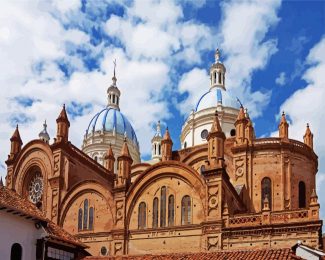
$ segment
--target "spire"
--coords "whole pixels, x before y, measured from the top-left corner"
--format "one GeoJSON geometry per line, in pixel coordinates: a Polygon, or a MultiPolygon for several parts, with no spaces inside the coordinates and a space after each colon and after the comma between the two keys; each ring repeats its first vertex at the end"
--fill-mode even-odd
{"type": "Polygon", "coordinates": [[[108,99],[108,105],[106,106],[119,110],[119,106],[120,94],[121,94],[116,84],[117,80],[116,75],[116,58],[113,62],[114,66],[114,70],[112,80],[112,82],[111,86],[107,89],[108,99]]]}
{"type": "Polygon", "coordinates": [[[220,59],[220,52],[218,48],[215,53],[215,63],[219,63],[220,59]]]}
{"type": "Polygon", "coordinates": [[[13,159],[17,153],[18,154],[20,152],[22,144],[23,144],[21,139],[18,127],[18,123],[16,126],[16,128],[11,138],[10,137],[11,144],[11,148],[10,152],[9,159],[13,159]]]}
{"type": "Polygon", "coordinates": [[[171,142],[170,132],[169,134],[168,126],[167,126],[163,139],[164,140],[170,140],[171,142]]]}
{"type": "Polygon", "coordinates": [[[121,152],[121,156],[124,156],[131,157],[130,154],[127,143],[127,140],[125,136],[124,139],[124,140],[121,152]]]}
{"type": "Polygon", "coordinates": [[[304,143],[307,145],[311,148],[313,149],[313,135],[309,127],[309,124],[307,123],[306,131],[304,137],[303,135],[304,143]]]}
{"type": "Polygon", "coordinates": [[[319,204],[318,203],[318,197],[316,193],[316,191],[317,190],[313,189],[310,197],[310,204],[311,206],[319,204]]]}
{"type": "Polygon", "coordinates": [[[43,124],[43,129],[39,134],[39,138],[43,141],[47,143],[49,143],[50,137],[47,131],[47,126],[46,119],[43,124]]]}
{"type": "Polygon", "coordinates": [[[109,147],[109,148],[106,154],[104,160],[105,158],[105,164],[106,170],[107,168],[110,172],[114,172],[114,167],[115,159],[111,144],[110,142],[109,147]]]}
{"type": "Polygon", "coordinates": [[[240,108],[237,118],[237,120],[242,120],[246,118],[245,113],[244,107],[241,105],[240,108]]]}
{"type": "Polygon", "coordinates": [[[222,131],[219,120],[217,111],[215,111],[215,116],[214,121],[211,128],[210,133],[221,132],[222,132],[222,131]]]}
{"type": "Polygon", "coordinates": [[[161,142],[162,156],[162,161],[172,160],[172,147],[173,143],[169,132],[168,127],[167,127],[163,138],[161,142]]]}
{"type": "Polygon", "coordinates": [[[69,122],[65,107],[65,103],[56,121],[57,123],[57,133],[56,142],[63,142],[61,141],[67,142],[68,140],[68,136],[70,124],[70,122],[69,122]]]}
{"type": "Polygon", "coordinates": [[[279,126],[278,129],[279,127],[279,137],[286,140],[288,139],[288,130],[289,124],[287,123],[286,116],[284,112],[283,110],[282,115],[279,126]]]}
{"type": "Polygon", "coordinates": [[[263,207],[262,211],[269,211],[270,209],[269,204],[269,200],[267,196],[266,195],[263,201],[263,207]]]}
{"type": "Polygon", "coordinates": [[[4,187],[3,180],[2,179],[2,175],[0,178],[0,188],[4,187]]]}

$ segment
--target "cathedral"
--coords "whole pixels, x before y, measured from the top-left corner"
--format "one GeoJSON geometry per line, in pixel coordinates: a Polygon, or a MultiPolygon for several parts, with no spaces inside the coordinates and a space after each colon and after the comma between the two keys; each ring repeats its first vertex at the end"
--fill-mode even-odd
{"type": "Polygon", "coordinates": [[[56,121],[57,127],[56,136],[52,142],[45,125],[37,140],[32,140],[23,145],[18,126],[11,137],[11,147],[7,162],[6,186],[31,202],[42,211],[47,218],[75,236],[88,247],[87,251],[94,256],[158,254],[248,249],[288,248],[293,246],[299,241],[314,248],[322,248],[322,221],[319,217],[319,205],[316,190],[316,176],[318,169],[318,158],[313,149],[313,135],[308,123],[302,141],[290,139],[288,122],[283,112],[278,128],[278,137],[257,138],[248,111],[226,91],[226,68],[217,49],[214,62],[210,68],[210,84],[185,121],[180,134],[181,150],[173,150],[173,141],[167,128],[163,132],[159,121],[156,127],[156,132],[151,139],[153,157],[148,161],[141,161],[139,145],[136,134],[129,120],[120,110],[119,104],[123,101],[114,70],[112,83],[107,90],[107,105],[95,114],[87,127],[80,149],[69,141],[69,119],[64,106],[56,121]]]}

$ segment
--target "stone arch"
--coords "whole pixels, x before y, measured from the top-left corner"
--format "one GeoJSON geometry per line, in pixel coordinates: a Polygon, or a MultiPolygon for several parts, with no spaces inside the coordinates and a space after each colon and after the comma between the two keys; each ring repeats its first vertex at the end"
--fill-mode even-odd
{"type": "Polygon", "coordinates": [[[115,220],[113,212],[113,197],[110,191],[99,183],[95,181],[85,181],[75,185],[64,197],[60,206],[61,210],[61,213],[59,219],[59,225],[63,227],[64,223],[66,217],[68,212],[73,205],[74,202],[82,196],[88,193],[92,193],[97,195],[102,198],[105,202],[108,208],[108,212],[106,212],[110,215],[111,219],[112,227],[114,222],[115,224],[115,220]]]}
{"type": "Polygon", "coordinates": [[[200,201],[202,204],[204,219],[206,218],[206,187],[204,181],[201,176],[199,176],[195,170],[188,166],[182,163],[174,161],[170,161],[168,162],[161,162],[154,165],[150,167],[141,174],[139,176],[130,188],[127,194],[126,208],[128,211],[126,216],[127,226],[129,228],[131,218],[135,205],[136,201],[140,198],[144,190],[152,184],[157,180],[161,178],[175,177],[187,183],[196,193],[200,199],[200,201]]]}
{"type": "Polygon", "coordinates": [[[18,157],[14,172],[13,173],[13,182],[12,184],[17,193],[23,195],[28,175],[35,167],[39,168],[43,178],[43,204],[42,208],[45,209],[49,198],[47,198],[46,193],[48,188],[48,184],[47,180],[53,171],[53,167],[54,163],[52,152],[48,144],[42,141],[38,140],[34,140],[25,145],[18,157]]]}

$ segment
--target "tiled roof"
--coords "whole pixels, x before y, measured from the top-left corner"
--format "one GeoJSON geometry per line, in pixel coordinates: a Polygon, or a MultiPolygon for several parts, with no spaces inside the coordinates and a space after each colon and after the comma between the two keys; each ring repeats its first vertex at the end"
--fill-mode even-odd
{"type": "Polygon", "coordinates": [[[85,248],[86,246],[82,243],[74,236],[70,234],[60,227],[45,217],[45,215],[32,203],[26,199],[20,196],[15,192],[5,187],[0,187],[0,210],[5,210],[8,212],[27,219],[36,220],[43,222],[42,225],[46,233],[48,238],[62,241],[67,243],[76,245],[85,248]]]}
{"type": "Polygon", "coordinates": [[[89,256],[84,259],[91,260],[162,260],[160,259],[169,260],[231,260],[262,260],[260,259],[277,260],[302,259],[294,254],[292,250],[288,248],[283,249],[268,249],[246,250],[237,250],[229,251],[209,252],[189,253],[173,254],[151,255],[120,256],[112,257],[93,257],[89,256]]]}

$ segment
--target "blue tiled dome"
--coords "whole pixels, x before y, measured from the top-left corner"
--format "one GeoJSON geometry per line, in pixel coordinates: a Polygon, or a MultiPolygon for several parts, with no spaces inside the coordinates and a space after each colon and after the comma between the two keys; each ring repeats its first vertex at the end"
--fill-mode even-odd
{"type": "Polygon", "coordinates": [[[209,91],[202,95],[198,102],[196,106],[195,111],[199,111],[208,108],[217,106],[217,104],[222,104],[223,107],[230,107],[234,108],[239,109],[240,105],[238,103],[235,98],[231,97],[227,91],[221,88],[213,88],[209,90],[209,91]]]}
{"type": "Polygon", "coordinates": [[[111,107],[107,107],[101,111],[94,116],[90,122],[86,132],[88,134],[92,132],[93,131],[103,130],[104,131],[113,131],[115,127],[115,129],[116,133],[124,135],[126,132],[126,135],[128,139],[133,141],[134,143],[138,145],[138,141],[134,130],[132,126],[126,117],[118,110],[111,107]]]}

